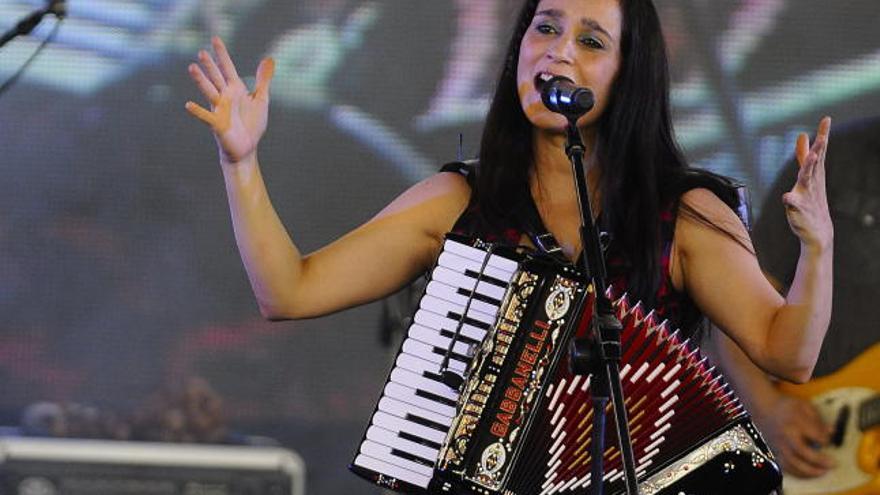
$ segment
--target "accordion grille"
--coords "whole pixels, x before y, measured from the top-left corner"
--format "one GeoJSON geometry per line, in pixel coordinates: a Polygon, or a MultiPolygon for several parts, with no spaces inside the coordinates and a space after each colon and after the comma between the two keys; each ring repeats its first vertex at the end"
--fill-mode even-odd
{"type": "MultiPolygon", "coordinates": [[[[614,303],[624,327],[621,339],[623,354],[621,376],[637,472],[640,479],[652,474],[723,428],[746,416],[744,408],[719,373],[712,368],[696,349],[649,314],[644,314],[640,305],[630,307],[624,296],[614,303]]],[[[590,376],[572,375],[564,358],[546,389],[544,400],[535,413],[535,420],[529,434],[529,447],[516,461],[517,467],[508,484],[517,493],[553,494],[578,492],[591,485],[590,475],[593,419],[593,411],[590,393],[590,376]]],[[[615,417],[609,405],[605,412],[607,416],[604,459],[609,493],[613,493],[624,488],[622,457],[617,444],[615,417]]]]}

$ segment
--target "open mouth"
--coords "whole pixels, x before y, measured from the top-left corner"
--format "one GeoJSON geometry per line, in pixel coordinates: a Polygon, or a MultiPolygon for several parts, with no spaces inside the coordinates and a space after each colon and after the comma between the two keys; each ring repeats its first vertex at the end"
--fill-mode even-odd
{"type": "Polygon", "coordinates": [[[541,72],[535,76],[535,87],[538,92],[542,91],[545,84],[549,81],[555,77],[554,75],[546,72],[541,72]]]}

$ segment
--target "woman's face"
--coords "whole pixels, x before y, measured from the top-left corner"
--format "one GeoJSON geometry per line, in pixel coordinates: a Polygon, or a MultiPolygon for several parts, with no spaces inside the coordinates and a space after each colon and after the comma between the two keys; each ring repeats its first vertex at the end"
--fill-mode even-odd
{"type": "Polygon", "coordinates": [[[517,86],[521,104],[528,119],[535,126],[542,129],[563,130],[567,123],[566,118],[547,109],[541,99],[541,88],[543,81],[553,76],[566,76],[578,86],[591,88],[595,96],[596,103],[593,109],[577,121],[580,127],[588,126],[596,122],[607,106],[620,63],[620,41],[622,29],[622,14],[618,0],[541,0],[531,24],[521,42],[517,75],[517,86]]]}

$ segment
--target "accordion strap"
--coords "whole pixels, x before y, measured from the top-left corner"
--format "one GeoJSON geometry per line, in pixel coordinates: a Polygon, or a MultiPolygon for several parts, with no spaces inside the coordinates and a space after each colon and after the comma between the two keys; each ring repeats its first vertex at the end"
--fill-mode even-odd
{"type": "Polygon", "coordinates": [[[534,201],[526,200],[521,203],[519,210],[519,215],[524,233],[528,236],[537,249],[543,253],[548,255],[565,264],[570,264],[570,262],[565,256],[560,245],[554,236],[546,228],[541,218],[534,201]]]}
{"type": "MultiPolygon", "coordinates": [[[[553,234],[548,231],[542,220],[535,204],[530,197],[520,202],[516,216],[519,221],[521,231],[528,236],[538,251],[551,257],[562,264],[571,264],[571,260],[565,256],[560,245],[553,234]]],[[[464,176],[471,188],[475,188],[476,178],[479,171],[479,160],[474,159],[447,163],[441,167],[440,172],[451,172],[464,176]]],[[[607,248],[610,235],[605,232],[600,232],[600,241],[604,252],[607,248]]]]}

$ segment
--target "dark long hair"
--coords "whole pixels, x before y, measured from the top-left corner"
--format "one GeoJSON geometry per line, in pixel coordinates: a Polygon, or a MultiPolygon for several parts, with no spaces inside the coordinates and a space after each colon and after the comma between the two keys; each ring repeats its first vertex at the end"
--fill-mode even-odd
{"type": "MultiPolygon", "coordinates": [[[[603,227],[613,233],[613,238],[630,265],[628,287],[631,294],[651,305],[661,279],[661,246],[660,217],[662,209],[677,205],[676,190],[688,167],[673,135],[669,96],[670,87],[665,43],[656,10],[651,0],[619,0],[623,16],[620,69],[608,105],[598,123],[595,154],[601,173],[603,227]]],[[[505,61],[487,117],[480,149],[480,172],[477,180],[473,202],[484,217],[507,221],[524,198],[529,198],[529,171],[533,161],[532,126],[521,107],[516,86],[517,68],[521,42],[535,15],[539,0],[527,0],[520,13],[509,43],[505,61]]]]}

